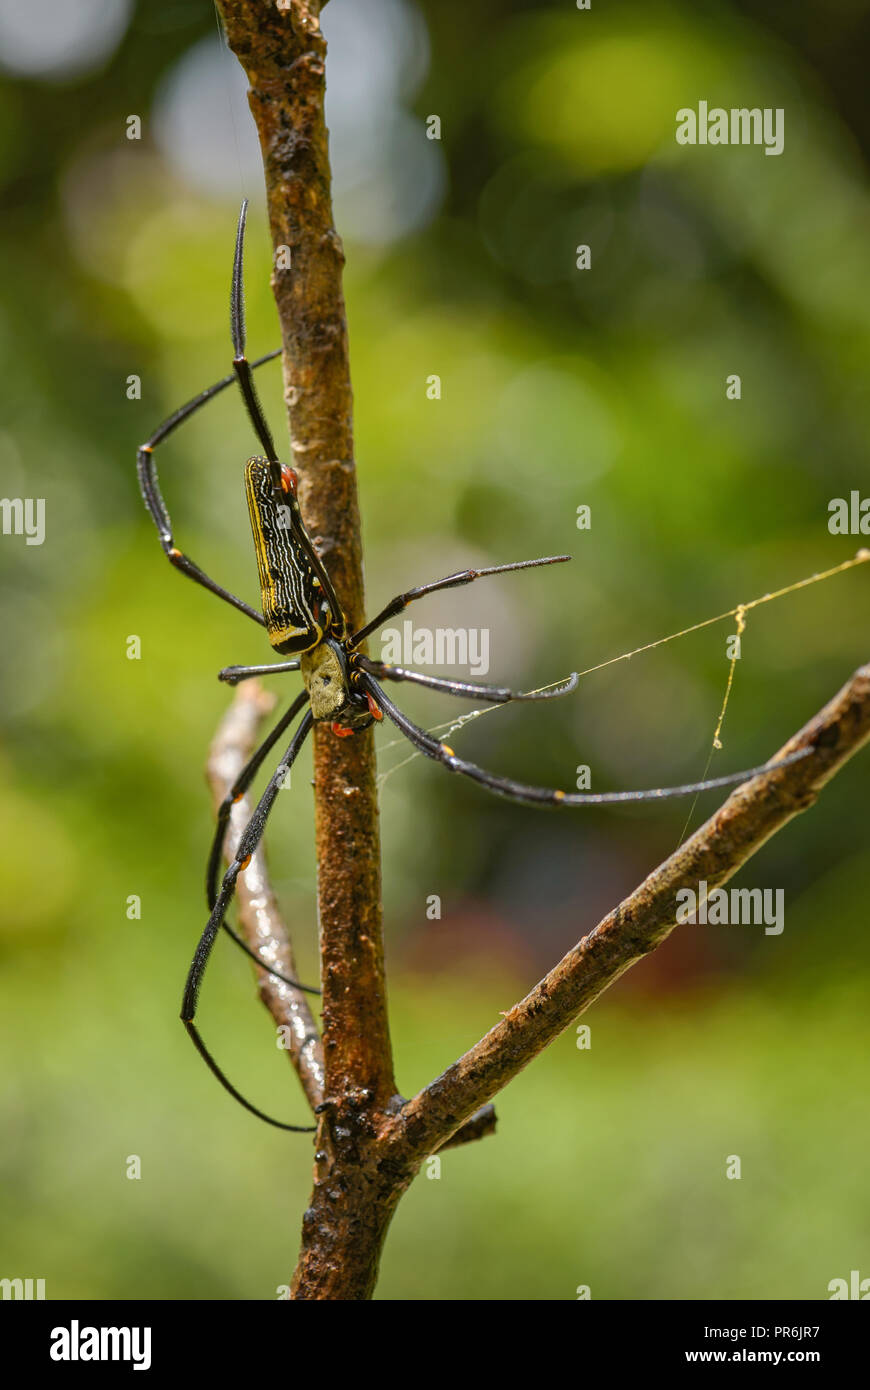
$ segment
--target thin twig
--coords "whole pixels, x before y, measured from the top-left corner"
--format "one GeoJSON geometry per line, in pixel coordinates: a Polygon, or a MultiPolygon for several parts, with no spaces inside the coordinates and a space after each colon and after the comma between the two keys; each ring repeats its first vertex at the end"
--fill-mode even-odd
{"type": "MultiPolygon", "coordinates": [[[[262,1001],[283,1033],[286,1049],[313,1110],[322,1102],[324,1091],[324,1061],[319,1032],[305,995],[265,971],[257,968],[258,990],[262,1001]]],[[[242,934],[251,950],[289,979],[299,979],[291,941],[271,887],[262,844],[236,884],[242,934]]],[[[256,745],[259,729],[277,701],[254,681],[241,687],[218,729],[208,753],[207,776],[216,808],[223,800],[256,745]]],[[[231,863],[241,835],[254,809],[247,795],[233,806],[225,840],[225,858],[231,863]]]]}

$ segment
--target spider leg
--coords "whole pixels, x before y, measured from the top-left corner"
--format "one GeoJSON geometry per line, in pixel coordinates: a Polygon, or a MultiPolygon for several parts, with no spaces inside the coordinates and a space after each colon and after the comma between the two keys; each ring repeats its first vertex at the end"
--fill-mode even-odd
{"type": "Polygon", "coordinates": [[[477,569],[469,569],[455,573],[440,580],[410,589],[394,598],[352,638],[351,645],[356,646],[391,617],[397,615],[410,603],[438,590],[462,586],[484,576],[569,561],[571,556],[561,555],[477,569]]]}
{"type": "Polygon", "coordinates": [[[371,675],[365,674],[360,684],[371,694],[384,713],[420,752],[454,771],[466,776],[496,793],[520,802],[533,804],[566,806],[596,805],[655,800],[681,796],[741,783],[763,772],[786,766],[809,755],[813,748],[802,749],[779,760],[726,776],[678,786],[632,791],[597,793],[574,793],[526,784],[492,774],[472,763],[460,758],[445,744],[432,738],[394,705],[371,675]]]}
{"type": "MultiPolygon", "coordinates": [[[[260,624],[265,626],[262,614],[212,579],[186,555],[175,546],[170,516],[160,491],[154,452],[158,445],[181,424],[210,400],[233,383],[236,378],[234,373],[228,375],[193,398],[167,418],[137,452],[137,471],[140,488],[147,509],[156,527],[164,553],[173,565],[192,579],[260,624]]],[[[279,356],[281,349],[277,349],[254,362],[253,369],[279,356]]]]}
{"type": "Polygon", "coordinates": [[[230,685],[234,686],[250,678],[282,672],[296,671],[300,669],[300,662],[297,658],[284,662],[247,666],[232,666],[224,668],[218,673],[218,679],[230,685]]]}
{"type": "Polygon", "coordinates": [[[281,786],[286,769],[292,765],[312,726],[313,719],[309,709],[303,717],[294,734],[279,767],[273,775],[241,837],[234,858],[225,873],[208,921],[197,946],[187,978],[180,1016],[196,1048],[220,1083],[243,1107],[266,1122],[279,1128],[299,1132],[313,1132],[313,1127],[290,1125],[272,1118],[247,1101],[231,1083],[206,1047],[195,1023],[198,996],[206,968],[217,936],[233,896],[237,879],[257,850],[269,816],[281,786]]]}
{"type": "Polygon", "coordinates": [[[246,331],[244,310],[243,261],[244,239],[248,202],[245,198],[241,205],[236,238],[231,288],[231,332],[234,354],[233,366],[251,422],[270,464],[273,485],[280,491],[280,471],[277,454],[271,433],[255,389],[251,366],[246,356],[246,331]]]}
{"type": "Polygon", "coordinates": [[[502,703],[540,700],[559,697],[571,693],[576,689],[579,678],[576,672],[555,687],[524,693],[515,692],[511,689],[451,680],[427,675],[367,658],[363,655],[358,655],[357,660],[364,671],[379,678],[400,682],[409,682],[462,698],[476,699],[494,703],[502,703]]]}
{"type": "MultiPolygon", "coordinates": [[[[260,441],[269,464],[272,485],[279,502],[283,502],[282,474],[273,438],[257,395],[252,374],[252,367],[246,356],[246,332],[244,308],[243,255],[248,199],[244,199],[241,205],[237,229],[231,288],[231,332],[234,354],[233,366],[252,425],[260,441]]],[[[330,608],[333,623],[344,634],[344,622],[342,609],[326,568],[303,528],[296,537],[320,580],[330,608]]]]}
{"type": "MultiPolygon", "coordinates": [[[[214,908],[218,894],[217,882],[224,839],[232,808],[248,788],[267,755],[292,721],[308,701],[307,692],[303,691],[291,705],[242,769],[218,808],[215,829],[208,860],[206,878],[206,897],[209,910],[214,908]]],[[[222,927],[245,954],[261,968],[288,985],[307,993],[320,995],[321,990],[301,983],[284,975],[270,966],[257,955],[225,920],[222,927]]]]}

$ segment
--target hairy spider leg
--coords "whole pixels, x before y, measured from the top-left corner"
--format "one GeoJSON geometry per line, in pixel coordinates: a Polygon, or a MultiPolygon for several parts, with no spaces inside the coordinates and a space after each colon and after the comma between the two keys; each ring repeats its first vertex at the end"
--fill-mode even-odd
{"type": "Polygon", "coordinates": [[[182,1002],[181,1018],[197,1050],[220,1083],[243,1107],[267,1123],[279,1128],[296,1132],[313,1132],[314,1127],[288,1124],[271,1117],[253,1105],[234,1087],[207,1048],[195,1023],[198,996],[214,943],[234,894],[238,876],[247,866],[258,847],[287,769],[291,767],[313,724],[312,714],[308,709],[300,722],[275,773],[270,780],[241,837],[232,862],[226,870],[211,914],[199,941],[189,970],[182,1002]]]}
{"type": "Polygon", "coordinates": [[[219,680],[233,686],[251,678],[283,672],[299,671],[300,667],[300,659],[293,659],[289,661],[248,666],[237,665],[224,668],[217,674],[219,680]]]}
{"type": "Polygon", "coordinates": [[[458,757],[449,746],[432,738],[397,708],[370,674],[364,674],[360,682],[374,697],[384,713],[419,751],[453,771],[468,777],[495,793],[523,803],[562,806],[600,805],[664,799],[742,783],[761,773],[784,767],[809,755],[813,748],[801,749],[779,760],[726,776],[678,786],[644,790],[598,793],[567,793],[560,790],[530,785],[492,774],[472,763],[458,757]]]}
{"type": "Polygon", "coordinates": [[[569,561],[571,556],[562,555],[501,565],[461,571],[434,582],[415,587],[395,597],[387,603],[383,609],[352,637],[350,646],[355,647],[391,617],[396,615],[411,603],[435,591],[466,585],[481,577],[569,561]]]}
{"type": "MultiPolygon", "coordinates": [[[[243,259],[248,199],[241,204],[236,237],[231,288],[231,333],[234,355],[233,365],[251,422],[262,446],[268,462],[271,483],[278,504],[287,503],[288,490],[295,492],[296,475],[294,470],[280,465],[272,436],[256,392],[251,367],[245,354],[246,342],[243,259]]],[[[330,608],[334,626],[344,636],[344,614],[329,576],[300,518],[300,525],[296,538],[318,577],[330,608]]]]}
{"type": "Polygon", "coordinates": [[[231,332],[234,355],[233,366],[251,422],[270,465],[271,480],[277,492],[281,491],[280,467],[274,442],[254,385],[251,365],[246,358],[246,331],[244,306],[243,261],[244,239],[248,202],[246,198],[241,205],[236,237],[230,299],[231,332]]]}
{"type": "MultiPolygon", "coordinates": [[[[209,856],[206,877],[206,897],[209,910],[214,908],[218,894],[218,877],[224,838],[232,808],[247,790],[268,753],[307,703],[308,695],[304,690],[296,698],[272,730],[252,755],[239,774],[218,808],[215,829],[209,856]]],[[[224,921],[222,927],[243,951],[261,968],[283,982],[306,993],[320,995],[321,989],[308,986],[286,976],[268,964],[224,921]]]]}
{"type": "Polygon", "coordinates": [[[360,654],[356,659],[362,670],[376,677],[397,682],[409,682],[461,698],[475,699],[495,703],[522,702],[559,698],[576,690],[579,680],[577,672],[555,686],[541,690],[523,693],[506,688],[451,680],[425,674],[373,660],[360,654]]]}
{"type": "MultiPolygon", "coordinates": [[[[193,398],[167,418],[137,452],[137,471],[140,487],[146,507],[156,527],[164,553],[173,565],[183,573],[264,627],[264,615],[212,579],[175,545],[170,516],[160,491],[154,451],[162,441],[193,414],[236,380],[235,373],[228,375],[193,398]]],[[[280,355],[280,347],[252,363],[252,370],[280,355]]]]}

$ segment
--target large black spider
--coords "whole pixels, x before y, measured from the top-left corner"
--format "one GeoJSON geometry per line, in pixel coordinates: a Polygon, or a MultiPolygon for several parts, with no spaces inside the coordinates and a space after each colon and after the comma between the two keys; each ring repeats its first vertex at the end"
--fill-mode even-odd
{"type": "Polygon", "coordinates": [[[231,288],[231,329],[234,371],[175,411],[138,450],[137,465],[140,488],[168,559],[178,569],[265,628],[272,648],[289,659],[267,665],[225,667],[219,678],[232,685],[258,675],[299,670],[305,686],[248,761],[219,808],[207,869],[207,898],[210,915],[195,952],[184,990],[181,1017],[199,1053],[226,1090],[247,1110],[278,1128],[305,1133],[312,1128],[280,1122],[255,1107],[232,1085],[206,1047],[194,1021],[201,982],[219,929],[223,928],[259,966],[295,988],[318,995],[321,991],[283,976],[255,954],[224,920],[238,880],[258,846],[280,788],[314,722],[329,721],[336,736],[349,736],[386,716],[419,752],[496,793],[524,803],[554,806],[586,806],[674,797],[739,783],[765,769],[760,767],[700,782],[666,788],[602,793],[578,793],[524,784],[489,772],[464,759],[409,719],[388,697],[379,681],[411,682],[459,697],[499,703],[545,699],[569,694],[577,685],[577,675],[549,689],[521,694],[506,688],[443,679],[372,660],[360,650],[367,637],[409,604],[436,591],[465,585],[483,576],[565,562],[570,556],[556,556],[458,572],[399,594],[358,631],[351,633],[327,571],[304,525],[297,500],[297,473],[280,462],[253,383],[253,370],[278,356],[280,348],[249,364],[245,354],[243,251],[247,205],[244,201],[238,221],[231,288]],[[170,517],[159,489],[154,452],[167,435],[236,380],[264,454],[249,458],[245,468],[245,485],[261,586],[262,613],[217,583],[175,545],[170,517]],[[222,847],[232,805],[242,797],[273,747],[301,713],[301,719],[240,840],[234,856],[218,886],[222,847]]]}

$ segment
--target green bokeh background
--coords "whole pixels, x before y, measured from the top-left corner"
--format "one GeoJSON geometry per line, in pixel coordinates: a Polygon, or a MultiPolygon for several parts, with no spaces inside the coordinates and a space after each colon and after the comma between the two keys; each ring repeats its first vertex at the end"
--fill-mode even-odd
{"type": "MultiPolygon", "coordinates": [[[[870,6],[749,3],[542,4],[428,1],[409,14],[429,59],[406,103],[417,125],[439,113],[443,139],[414,147],[442,170],[438,205],[413,229],[378,244],[355,236],[352,199],[341,202],[369,604],[458,567],[570,550],[572,566],[506,577],[431,599],[416,624],[490,628],[493,680],[528,687],[601,662],[849,558],[862,539],[828,534],[828,500],[869,488],[868,112],[862,106],[870,6]],[[698,103],[785,108],[785,153],[675,145],[674,113],[698,103]],[[743,399],[726,401],[725,376],[742,375],[743,399]],[[575,269],[577,244],[592,245],[592,270],[575,269]],[[592,507],[592,529],[576,530],[578,505],[592,507]],[[426,399],[429,375],[442,376],[442,400],[426,399]]],[[[137,4],[120,45],[96,70],[48,78],[9,73],[0,92],[2,495],[46,497],[45,545],[0,537],[2,640],[2,1154],[0,1276],[45,1278],[48,1298],[273,1298],[292,1270],[312,1166],[308,1142],[261,1127],[217,1091],[176,1020],[183,979],[204,918],[201,878],[211,828],[203,759],[229,695],[213,677],[225,663],[269,659],[257,630],[167,567],[135,487],[135,448],[167,412],[228,369],[227,280],[239,193],[253,197],[248,253],[249,345],[259,353],[276,343],[262,193],[252,181],[211,196],[170,166],[151,121],[168,73],[215,30],[207,3],[137,4]],[[124,139],[127,113],[143,115],[143,140],[124,139]],[[142,376],[142,401],[125,399],[128,374],[142,376]],[[126,920],[127,895],[141,895],[142,920],[126,920]],[[142,1180],[125,1178],[129,1154],[141,1156],[142,1180]],[[141,637],[142,659],[126,659],[128,635],[141,637]]],[[[400,1207],[386,1248],[380,1298],[571,1299],[582,1284],[597,1298],[826,1298],[829,1280],[869,1269],[866,757],[748,865],[735,883],[785,890],[786,929],[684,927],[590,1012],[591,1049],[566,1034],[498,1099],[498,1137],[444,1156],[440,1179],[420,1178],[400,1207]],[[744,1176],[726,1180],[726,1157],[737,1154],[744,1176]]],[[[683,803],[551,815],[499,801],[422,763],[381,729],[383,850],[391,1015],[400,1088],[409,1095],[457,1056],[679,841],[690,808],[683,803]],[[428,895],[442,896],[442,921],[426,920],[428,895]]],[[[727,622],[585,677],[571,701],[497,711],[453,736],[466,756],[533,781],[570,786],[578,763],[591,765],[594,789],[655,786],[703,776],[727,675],[727,622]]],[[[860,568],[750,613],[714,775],[765,760],[867,657],[870,571],[860,568]]],[[[240,473],[252,441],[239,401],[229,393],[161,449],[161,474],[181,544],[233,590],[257,593],[240,473]]],[[[203,1029],[233,1077],[261,1105],[305,1122],[302,1100],[252,988],[248,965],[228,946],[218,950],[204,997],[203,1029]]],[[[316,969],[316,913],[308,761],[272,820],[269,863],[307,975],[316,969]]],[[[447,698],[410,690],[402,703],[430,727],[459,712],[447,698]]],[[[277,434],[282,432],[279,369],[265,367],[260,386],[277,434]]],[[[351,0],[331,0],[328,33],[347,23],[351,0]]],[[[716,807],[715,793],[693,808],[693,826],[716,807]]]]}

